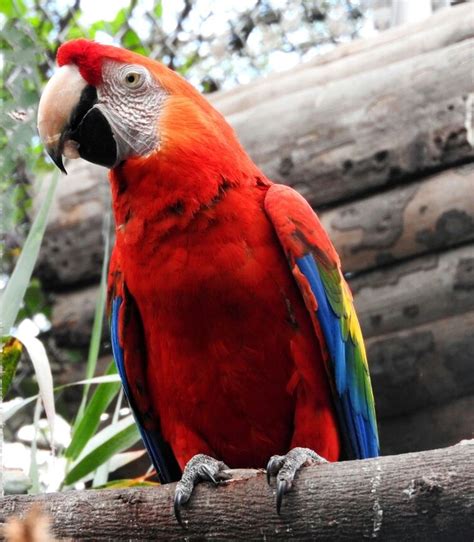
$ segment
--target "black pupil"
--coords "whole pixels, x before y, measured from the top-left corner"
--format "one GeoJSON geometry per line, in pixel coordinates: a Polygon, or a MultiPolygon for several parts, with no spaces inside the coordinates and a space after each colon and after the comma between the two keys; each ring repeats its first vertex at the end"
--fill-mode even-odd
{"type": "Polygon", "coordinates": [[[127,77],[127,81],[130,83],[134,83],[135,82],[136,76],[133,74],[129,74],[127,77]]]}

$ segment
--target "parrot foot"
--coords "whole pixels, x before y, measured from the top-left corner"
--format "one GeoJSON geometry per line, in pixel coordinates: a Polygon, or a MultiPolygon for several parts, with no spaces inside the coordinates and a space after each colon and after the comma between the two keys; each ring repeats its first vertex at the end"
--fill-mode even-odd
{"type": "Polygon", "coordinates": [[[320,456],[315,452],[309,448],[295,447],[283,456],[275,455],[271,457],[267,465],[267,481],[270,485],[271,476],[276,476],[277,482],[277,498],[276,502],[277,512],[279,515],[284,495],[290,491],[296,474],[301,467],[316,464],[327,463],[327,460],[320,456]]]}
{"type": "Polygon", "coordinates": [[[175,516],[179,524],[184,527],[181,513],[182,505],[188,502],[192,494],[194,488],[199,482],[206,481],[212,482],[215,486],[220,481],[228,480],[232,476],[226,470],[230,469],[226,464],[211,457],[203,454],[197,454],[190,459],[185,467],[180,481],[177,483],[174,498],[174,510],[175,516]]]}

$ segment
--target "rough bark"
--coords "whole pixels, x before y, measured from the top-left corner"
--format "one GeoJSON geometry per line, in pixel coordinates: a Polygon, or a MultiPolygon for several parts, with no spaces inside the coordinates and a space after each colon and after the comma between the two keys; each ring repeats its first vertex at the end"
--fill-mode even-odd
{"type": "Polygon", "coordinates": [[[210,100],[221,113],[227,116],[268,101],[284,94],[289,95],[302,89],[318,86],[392,64],[474,37],[474,15],[471,7],[467,5],[439,13],[421,23],[406,25],[383,32],[372,38],[356,41],[340,46],[326,54],[320,55],[288,71],[270,75],[247,85],[242,85],[230,90],[210,95],[210,100]]]}
{"type": "Polygon", "coordinates": [[[0,524],[12,515],[25,513],[33,503],[39,502],[52,517],[56,537],[77,540],[305,540],[331,541],[358,540],[369,538],[387,541],[414,540],[421,541],[471,540],[474,529],[474,481],[473,442],[469,441],[449,448],[420,453],[305,468],[300,473],[291,493],[284,502],[281,517],[275,512],[275,489],[266,485],[264,472],[258,471],[235,472],[235,479],[216,488],[203,484],[197,488],[191,504],[185,512],[187,529],[183,530],[176,522],[172,514],[173,484],[151,489],[112,490],[72,492],[34,497],[16,496],[4,498],[0,510],[0,524]]]}
{"type": "Polygon", "coordinates": [[[474,394],[453,400],[446,404],[438,405],[420,409],[411,413],[391,418],[384,418],[379,425],[381,445],[384,454],[405,453],[442,447],[451,445],[463,439],[470,439],[474,437],[474,394]]]}
{"type": "Polygon", "coordinates": [[[450,251],[419,258],[367,273],[349,280],[355,299],[355,304],[364,334],[366,338],[411,328],[451,316],[465,313],[474,309],[474,245],[467,245],[450,251]]]}
{"type": "MultiPolygon", "coordinates": [[[[68,176],[60,180],[49,218],[48,227],[43,241],[36,271],[48,289],[54,290],[63,289],[73,284],[84,283],[96,280],[100,277],[104,246],[102,231],[105,213],[110,207],[110,192],[106,169],[81,160],[66,161],[68,176]]],[[[39,190],[34,199],[35,209],[39,207],[45,194],[39,190]]]]}
{"type": "Polygon", "coordinates": [[[344,205],[339,206],[331,210],[321,213],[321,220],[337,249],[346,272],[355,272],[364,271],[389,263],[441,249],[445,249],[474,239],[474,166],[470,164],[465,166],[450,169],[420,181],[344,205]]]}
{"type": "MultiPolygon", "coordinates": [[[[321,220],[340,254],[345,272],[359,272],[397,261],[464,243],[474,238],[474,200],[471,196],[474,190],[474,168],[472,163],[464,166],[452,168],[417,182],[331,209],[320,213],[321,220]]],[[[67,182],[59,185],[59,195],[42,248],[38,271],[50,289],[57,289],[97,279],[100,272],[103,252],[102,226],[105,209],[110,202],[105,171],[82,163],[74,163],[67,182]]]]}
{"type": "MultiPolygon", "coordinates": [[[[385,268],[370,272],[348,279],[354,294],[356,307],[365,337],[369,338],[407,329],[455,315],[463,314],[474,309],[474,246],[470,244],[439,254],[432,254],[385,268]]],[[[53,331],[58,337],[61,343],[82,347],[88,344],[98,286],[91,286],[87,288],[55,295],[52,318],[53,331]]]]}
{"type": "MultiPolygon", "coordinates": [[[[98,293],[98,286],[95,285],[55,295],[51,318],[52,328],[57,345],[61,347],[82,348],[87,349],[90,341],[94,316],[98,293]]],[[[104,322],[102,343],[108,342],[109,336],[108,323],[104,322]]]]}
{"type": "Polygon", "coordinates": [[[296,187],[316,206],[348,199],[384,186],[389,186],[438,168],[445,168],[459,161],[473,158],[472,113],[473,103],[471,65],[474,39],[469,39],[454,45],[373,70],[332,82],[320,87],[310,87],[291,94],[290,99],[285,95],[232,115],[228,119],[235,128],[244,146],[257,163],[270,178],[296,187]]]}
{"type": "MultiPolygon", "coordinates": [[[[468,395],[474,395],[474,375],[473,366],[474,344],[474,310],[467,313],[439,320],[401,331],[371,338],[366,341],[366,345],[375,397],[378,417],[385,420],[387,417],[400,416],[417,411],[422,408],[437,406],[453,402],[457,398],[468,395]]],[[[438,447],[446,444],[439,442],[433,446],[427,443],[427,447],[438,447]]],[[[472,409],[472,428],[474,428],[474,409],[472,409]]],[[[439,438],[438,434],[434,434],[435,443],[439,438]]],[[[398,453],[408,449],[398,449],[398,453]]]]}
{"type": "MultiPolygon", "coordinates": [[[[271,88],[279,95],[229,116],[243,144],[270,178],[295,186],[318,208],[329,203],[333,205],[365,193],[465,161],[474,159],[472,74],[470,68],[474,39],[451,43],[466,36],[469,20],[463,7],[451,10],[444,24],[432,31],[445,37],[439,41],[421,40],[423,54],[406,58],[405,41],[387,40],[393,60],[400,53],[400,60],[386,66],[377,64],[368,70],[354,68],[356,73],[318,85],[301,82],[305,69],[277,76],[298,84],[298,90],[289,94],[283,85],[272,83],[271,88]]],[[[398,258],[450,244],[457,238],[472,236],[471,198],[462,198],[461,193],[472,181],[472,173],[462,180],[460,172],[456,177],[442,177],[417,192],[409,186],[387,194],[387,199],[396,207],[387,218],[382,212],[389,204],[383,202],[383,195],[344,206],[331,212],[328,219],[337,244],[342,235],[351,239],[345,255],[348,270],[361,270],[365,264],[374,265],[387,256],[398,258]],[[419,203],[430,187],[436,186],[437,206],[430,205],[425,217],[422,211],[423,204],[410,206],[412,199],[419,203]],[[352,211],[374,219],[364,218],[363,231],[356,229],[350,215],[352,211]],[[403,232],[399,241],[401,213],[405,204],[411,215],[404,217],[403,232]],[[425,227],[425,231],[413,225],[417,218],[425,227]],[[453,180],[453,191],[446,191],[446,184],[453,180]],[[450,234],[452,227],[461,229],[460,233],[450,234]]],[[[56,289],[80,282],[94,281],[98,278],[102,256],[101,225],[108,198],[105,169],[75,163],[70,166],[71,176],[61,183],[57,212],[53,214],[41,254],[39,271],[48,287],[56,289]]],[[[383,45],[373,51],[366,49],[364,55],[384,56],[383,45]]],[[[343,58],[356,64],[363,53],[343,58]]],[[[332,71],[332,63],[313,68],[324,71],[332,71]]],[[[254,85],[257,100],[259,83],[254,85]]]]}

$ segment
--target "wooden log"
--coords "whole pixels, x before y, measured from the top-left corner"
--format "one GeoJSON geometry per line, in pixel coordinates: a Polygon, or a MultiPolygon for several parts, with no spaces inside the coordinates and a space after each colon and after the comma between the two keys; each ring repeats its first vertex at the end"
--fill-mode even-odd
{"type": "MultiPolygon", "coordinates": [[[[364,274],[348,279],[354,294],[356,307],[364,334],[366,338],[374,337],[400,331],[455,315],[461,315],[474,309],[474,245],[468,245],[440,254],[434,254],[364,274]]],[[[89,336],[98,287],[94,285],[80,290],[60,294],[56,294],[52,315],[53,333],[58,333],[65,345],[70,341],[76,346],[86,346],[89,342],[89,336]]]]}
{"type": "Polygon", "coordinates": [[[287,71],[268,75],[247,85],[242,85],[230,90],[209,95],[210,102],[224,115],[228,116],[256,106],[284,94],[291,99],[289,95],[302,89],[323,86],[329,82],[338,80],[392,64],[474,37],[474,17],[472,6],[462,5],[450,10],[439,12],[420,23],[405,25],[382,32],[371,38],[356,41],[339,46],[334,50],[318,56],[287,71]]]}
{"type": "Polygon", "coordinates": [[[172,514],[173,483],[154,488],[139,488],[124,490],[74,491],[36,496],[12,496],[1,499],[0,525],[13,515],[24,516],[33,503],[39,503],[52,520],[52,530],[57,537],[78,540],[290,540],[346,541],[372,538],[384,541],[414,540],[435,542],[448,540],[471,541],[474,528],[474,481],[473,442],[467,442],[446,449],[360,461],[343,462],[304,468],[299,474],[291,492],[284,501],[281,517],[275,513],[275,487],[268,487],[263,471],[234,471],[234,480],[213,487],[206,483],[198,486],[184,515],[186,523],[186,530],[178,525],[172,514]]]}
{"type": "Polygon", "coordinates": [[[448,403],[418,410],[406,415],[390,418],[379,419],[379,430],[382,449],[382,454],[397,454],[430,449],[447,447],[463,439],[470,439],[474,437],[474,395],[454,399],[448,403]]]}
{"type": "MultiPolygon", "coordinates": [[[[434,408],[440,405],[451,403],[461,397],[469,395],[474,396],[474,375],[473,366],[474,344],[474,311],[446,318],[401,331],[371,338],[366,341],[366,345],[379,420],[396,416],[400,417],[427,407],[434,408]]],[[[444,446],[444,441],[422,448],[390,449],[388,453],[397,453],[444,446]]],[[[467,435],[459,435],[459,440],[467,435]]]]}
{"type": "MultiPolygon", "coordinates": [[[[449,247],[474,239],[474,200],[471,196],[474,190],[474,167],[469,164],[449,169],[404,187],[400,187],[321,212],[319,216],[340,254],[345,272],[364,271],[391,262],[449,247]]],[[[100,274],[103,253],[102,222],[109,196],[105,170],[77,160],[69,166],[70,170],[67,181],[60,183],[58,197],[41,252],[38,270],[48,288],[54,289],[64,288],[77,283],[97,280],[100,274]],[[72,192],[75,186],[78,193],[72,192]]]]}
{"type": "Polygon", "coordinates": [[[305,88],[291,94],[290,99],[285,95],[232,115],[228,119],[236,130],[244,146],[256,162],[271,179],[296,187],[316,206],[353,198],[357,195],[395,184],[436,169],[445,168],[460,161],[474,158],[472,119],[473,95],[471,69],[474,38],[456,44],[383,67],[331,82],[322,87],[305,88]]]}
{"type": "MultiPolygon", "coordinates": [[[[110,191],[106,169],[81,160],[66,161],[69,176],[60,179],[49,217],[48,225],[39,256],[36,273],[42,280],[46,288],[53,290],[63,289],[73,284],[84,284],[99,279],[104,255],[103,226],[105,213],[110,207],[110,191]]],[[[46,194],[38,190],[34,198],[34,207],[38,208],[46,194]]]]}
{"type": "Polygon", "coordinates": [[[364,334],[367,338],[412,328],[419,325],[474,310],[474,245],[467,245],[444,253],[431,255],[370,272],[348,280],[354,293],[356,307],[364,334]]]}
{"type": "Polygon", "coordinates": [[[474,239],[474,167],[471,164],[447,170],[418,182],[394,189],[332,209],[321,214],[321,221],[328,232],[342,260],[343,268],[346,272],[364,271],[391,262],[457,245],[474,239]]]}
{"type": "MultiPolygon", "coordinates": [[[[93,285],[76,290],[70,291],[55,295],[51,319],[52,328],[56,342],[59,347],[86,349],[88,348],[90,341],[94,316],[98,293],[98,285],[93,285]]],[[[109,342],[109,329],[108,322],[104,322],[102,344],[109,342]]]]}

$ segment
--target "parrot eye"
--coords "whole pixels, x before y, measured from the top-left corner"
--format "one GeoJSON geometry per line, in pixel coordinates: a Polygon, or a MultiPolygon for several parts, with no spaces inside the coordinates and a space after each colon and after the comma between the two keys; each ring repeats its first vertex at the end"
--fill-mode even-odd
{"type": "Polygon", "coordinates": [[[124,81],[127,87],[133,89],[135,89],[139,87],[143,84],[144,78],[143,74],[137,71],[129,71],[125,74],[124,79],[124,81]]]}

